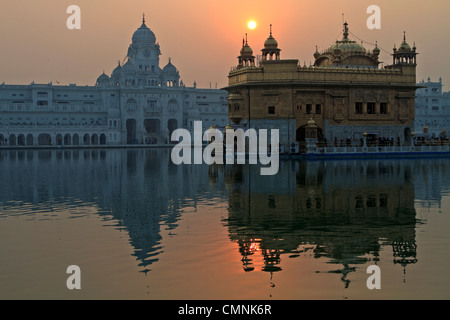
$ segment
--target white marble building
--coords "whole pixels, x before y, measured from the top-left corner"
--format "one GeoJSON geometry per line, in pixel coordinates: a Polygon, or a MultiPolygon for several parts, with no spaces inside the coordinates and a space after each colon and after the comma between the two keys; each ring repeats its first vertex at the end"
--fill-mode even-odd
{"type": "Polygon", "coordinates": [[[169,59],[168,64],[161,68],[159,59],[161,54],[160,47],[153,32],[147,27],[143,18],[142,24],[134,33],[123,64],[119,63],[109,76],[104,73],[98,77],[95,86],[80,86],[73,84],[67,86],[51,84],[9,85],[4,83],[0,85],[0,145],[112,145],[135,144],[169,144],[172,131],[178,128],[193,130],[193,121],[202,121],[208,127],[213,123],[217,126],[226,126],[228,122],[227,91],[215,89],[198,89],[195,84],[191,87],[186,86],[180,78],[179,72],[169,59]]]}
{"type": "Polygon", "coordinates": [[[421,88],[416,90],[415,108],[415,131],[417,136],[424,136],[430,138],[436,138],[442,136],[444,129],[447,136],[450,132],[450,92],[442,92],[442,78],[440,78],[438,82],[433,82],[429,77],[426,82],[423,80],[417,84],[423,88],[421,88]]]}

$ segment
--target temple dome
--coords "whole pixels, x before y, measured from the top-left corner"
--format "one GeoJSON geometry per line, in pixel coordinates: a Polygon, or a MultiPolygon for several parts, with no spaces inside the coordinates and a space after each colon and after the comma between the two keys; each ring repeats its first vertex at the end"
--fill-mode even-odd
{"type": "Polygon", "coordinates": [[[310,119],[308,122],[308,126],[311,127],[316,127],[317,125],[315,121],[311,118],[310,119]]]}
{"type": "Polygon", "coordinates": [[[344,23],[344,34],[342,39],[340,42],[339,40],[326,50],[326,52],[330,53],[349,54],[353,53],[360,54],[364,54],[366,53],[366,49],[360,44],[355,41],[350,40],[348,37],[349,33],[348,24],[348,22],[344,23]]]}
{"type": "Polygon", "coordinates": [[[253,50],[252,49],[248,44],[246,41],[240,52],[242,56],[243,55],[251,55],[253,54],[253,50]]]}
{"type": "Polygon", "coordinates": [[[107,75],[103,72],[97,79],[96,83],[97,85],[101,85],[108,84],[110,79],[108,75],[107,75]]]}
{"type": "Polygon", "coordinates": [[[272,35],[272,31],[270,31],[270,35],[269,36],[266,40],[264,44],[264,48],[267,49],[277,49],[278,47],[278,43],[274,37],[272,35]]]}
{"type": "Polygon", "coordinates": [[[175,66],[171,63],[171,59],[169,57],[169,61],[167,65],[163,68],[163,72],[167,74],[174,74],[178,72],[178,71],[175,66]]]}
{"type": "Polygon", "coordinates": [[[411,48],[408,43],[404,42],[403,42],[400,47],[399,50],[411,50],[411,48]]]}
{"type": "Polygon", "coordinates": [[[104,72],[98,77],[97,81],[108,81],[110,79],[108,75],[107,76],[104,72]]]}
{"type": "Polygon", "coordinates": [[[363,45],[349,39],[349,33],[348,23],[344,23],[343,39],[337,41],[326,50],[320,54],[317,49],[314,55],[315,61],[314,65],[323,67],[336,66],[343,66],[347,67],[351,66],[366,67],[377,68],[380,62],[378,60],[380,52],[379,48],[376,46],[373,53],[368,52],[363,45]]]}
{"type": "Polygon", "coordinates": [[[404,51],[408,52],[411,51],[411,47],[410,46],[406,41],[406,32],[404,32],[404,36],[403,41],[401,45],[398,50],[399,51],[404,51]]]}
{"type": "Polygon", "coordinates": [[[143,21],[141,27],[137,29],[134,33],[132,37],[132,40],[133,44],[149,45],[154,45],[156,41],[156,38],[154,33],[146,26],[145,22],[145,18],[143,18],[143,21]]]}
{"type": "Polygon", "coordinates": [[[338,41],[330,47],[327,51],[328,52],[334,52],[338,51],[341,53],[366,53],[366,49],[361,45],[355,42],[356,41],[351,41],[347,39],[348,40],[338,41]]]}
{"type": "Polygon", "coordinates": [[[331,46],[326,50],[326,52],[333,53],[337,52],[345,54],[355,53],[360,54],[364,54],[366,53],[366,49],[360,44],[359,44],[355,41],[353,41],[348,38],[349,32],[348,23],[344,23],[344,28],[343,37],[341,41],[337,41],[331,46]]]}
{"type": "Polygon", "coordinates": [[[378,48],[378,44],[376,42],[376,45],[374,49],[373,48],[373,53],[378,54],[382,51],[378,48]]]}

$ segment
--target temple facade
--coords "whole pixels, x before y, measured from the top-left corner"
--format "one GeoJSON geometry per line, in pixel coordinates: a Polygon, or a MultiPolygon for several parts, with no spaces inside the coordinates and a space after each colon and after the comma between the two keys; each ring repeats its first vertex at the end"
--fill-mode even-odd
{"type": "Polygon", "coordinates": [[[272,28],[261,52],[260,59],[256,59],[247,39],[244,39],[237,66],[233,67],[228,76],[229,82],[226,88],[229,94],[228,103],[229,117],[234,124],[246,125],[255,129],[279,129],[281,144],[295,144],[305,145],[308,122],[312,120],[317,126],[317,139],[328,144],[349,143],[359,146],[365,134],[368,140],[384,137],[403,143],[410,143],[414,130],[414,97],[417,86],[416,81],[416,46],[412,47],[406,42],[406,33],[399,48],[394,48],[392,64],[382,67],[379,59],[381,51],[377,43],[371,51],[349,38],[349,27],[346,22],[343,27],[343,37],[323,52],[314,51],[314,63],[309,66],[301,65],[297,59],[281,59],[281,50],[272,34],[272,28]]]}
{"type": "Polygon", "coordinates": [[[178,128],[193,129],[193,121],[199,121],[224,127],[228,124],[227,101],[227,92],[219,89],[198,89],[196,83],[191,87],[186,86],[181,79],[179,72],[170,59],[164,67],[160,67],[161,50],[154,33],[147,26],[144,18],[141,25],[134,33],[125,59],[108,75],[103,72],[93,86],[43,84],[17,85],[0,84],[0,145],[6,146],[17,145],[29,146],[50,145],[113,145],[136,144],[169,144],[172,131],[178,128]]]}
{"type": "Polygon", "coordinates": [[[443,92],[443,88],[442,78],[437,81],[433,81],[428,77],[427,81],[423,80],[417,84],[421,87],[416,91],[415,108],[416,106],[415,121],[415,130],[417,137],[434,138],[442,138],[447,137],[447,133],[450,129],[450,92],[443,92]]]}

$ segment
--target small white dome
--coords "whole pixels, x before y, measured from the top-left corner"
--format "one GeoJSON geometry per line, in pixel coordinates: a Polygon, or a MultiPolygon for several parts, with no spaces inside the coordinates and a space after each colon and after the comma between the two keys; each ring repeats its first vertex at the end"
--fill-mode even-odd
{"type": "Polygon", "coordinates": [[[163,68],[163,72],[167,74],[176,74],[178,71],[175,66],[171,63],[171,59],[169,59],[169,61],[167,65],[163,68]]]}
{"type": "Polygon", "coordinates": [[[97,83],[97,85],[101,85],[108,84],[110,80],[109,76],[107,75],[103,72],[102,75],[100,75],[97,79],[96,85],[97,83]]]}

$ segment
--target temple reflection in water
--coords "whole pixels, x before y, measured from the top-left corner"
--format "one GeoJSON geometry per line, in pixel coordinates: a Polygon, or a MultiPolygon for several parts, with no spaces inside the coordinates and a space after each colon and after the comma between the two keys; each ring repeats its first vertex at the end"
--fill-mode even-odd
{"type": "Polygon", "coordinates": [[[147,272],[163,252],[162,230],[176,230],[183,213],[195,211],[199,204],[208,205],[228,203],[228,212],[221,224],[227,229],[230,240],[238,244],[244,271],[281,272],[283,259],[292,258],[300,259],[307,254],[317,258],[326,258],[337,267],[333,270],[316,270],[340,274],[345,286],[349,285],[348,274],[369,261],[379,261],[381,247],[392,248],[393,263],[403,266],[418,262],[416,238],[417,217],[414,203],[421,199],[432,206],[440,201],[440,190],[448,190],[448,160],[385,160],[280,162],[279,174],[272,176],[261,176],[257,165],[188,165],[176,166],[170,160],[170,150],[86,150],[6,150],[0,152],[1,184],[0,204],[1,208],[33,206],[33,210],[22,213],[33,216],[41,208],[49,209],[56,214],[69,206],[78,207],[74,218],[91,212],[83,212],[80,205],[94,207],[106,224],[127,232],[137,260],[142,272],[147,272]],[[262,268],[254,262],[257,256],[263,258],[262,268]],[[436,181],[442,182],[435,188],[436,181]]]}
{"type": "Polygon", "coordinates": [[[276,272],[282,270],[281,263],[282,258],[297,257],[307,253],[313,254],[315,258],[326,257],[331,263],[342,266],[337,270],[327,271],[342,274],[342,281],[348,286],[347,274],[355,270],[355,265],[364,264],[371,260],[377,263],[381,246],[392,246],[394,263],[404,266],[417,262],[417,248],[415,236],[416,216],[414,204],[414,161],[370,160],[366,161],[284,162],[278,175],[269,177],[260,176],[252,167],[233,167],[211,168],[211,174],[216,175],[223,169],[229,191],[229,216],[224,223],[228,227],[230,240],[238,242],[244,271],[254,271],[254,254],[259,251],[265,261],[261,271],[276,272]]]}
{"type": "Polygon", "coordinates": [[[149,271],[148,267],[158,260],[158,255],[163,251],[161,247],[161,229],[171,230],[176,228],[184,208],[189,207],[196,208],[197,202],[207,198],[213,201],[216,196],[208,181],[208,166],[177,166],[172,163],[169,150],[87,150],[13,150],[0,152],[0,163],[2,167],[2,176],[0,200],[0,207],[6,208],[15,206],[19,201],[22,207],[30,209],[30,203],[34,210],[25,213],[31,215],[42,210],[49,210],[55,213],[69,207],[77,207],[76,211],[83,215],[82,207],[96,206],[98,214],[102,215],[107,226],[113,223],[115,228],[127,231],[134,250],[134,254],[144,272],[149,271]]]}

